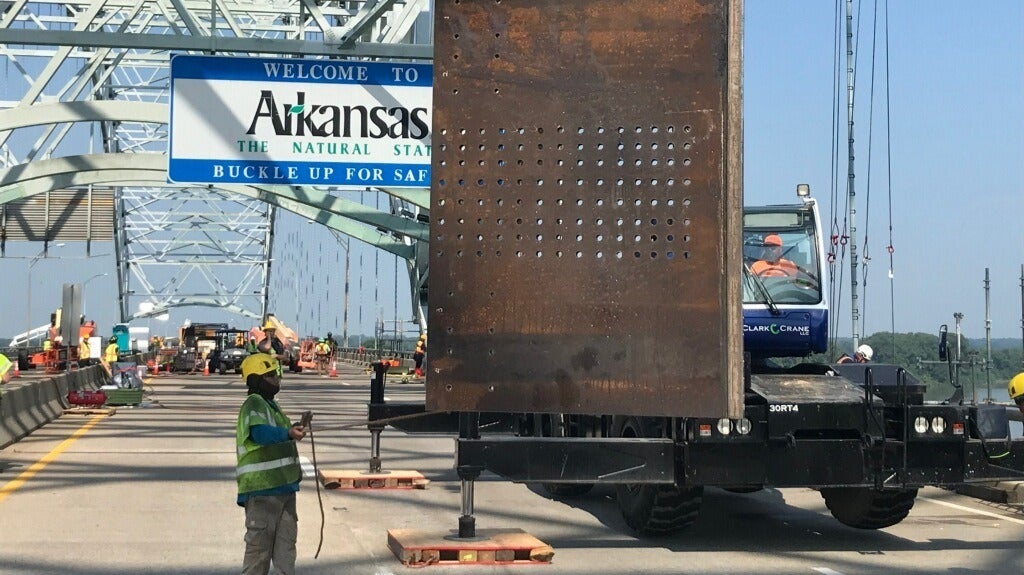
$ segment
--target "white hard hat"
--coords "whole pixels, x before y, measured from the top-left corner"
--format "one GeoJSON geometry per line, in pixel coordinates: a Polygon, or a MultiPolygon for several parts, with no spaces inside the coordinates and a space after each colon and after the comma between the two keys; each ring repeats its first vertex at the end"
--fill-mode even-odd
{"type": "Polygon", "coordinates": [[[873,350],[868,344],[863,344],[857,348],[856,352],[862,355],[865,359],[871,361],[873,354],[873,350]]]}

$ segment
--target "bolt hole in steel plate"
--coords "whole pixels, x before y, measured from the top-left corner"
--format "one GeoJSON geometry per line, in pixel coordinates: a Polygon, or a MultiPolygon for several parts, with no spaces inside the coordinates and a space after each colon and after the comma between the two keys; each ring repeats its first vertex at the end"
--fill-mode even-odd
{"type": "Polygon", "coordinates": [[[737,414],[741,383],[730,384],[728,374],[739,372],[738,272],[725,277],[733,236],[739,238],[740,188],[728,185],[728,103],[739,94],[729,86],[730,9],[727,1],[598,0],[465,2],[445,0],[436,5],[429,322],[432,356],[426,396],[429,408],[462,411],[504,411],[706,416],[737,414]]]}

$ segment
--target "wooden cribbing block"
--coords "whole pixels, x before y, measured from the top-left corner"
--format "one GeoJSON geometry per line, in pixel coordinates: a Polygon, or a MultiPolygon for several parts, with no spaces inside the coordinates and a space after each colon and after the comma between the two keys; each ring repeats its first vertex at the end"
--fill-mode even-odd
{"type": "Polygon", "coordinates": [[[408,470],[395,470],[377,473],[370,473],[354,470],[343,470],[337,471],[321,470],[318,475],[323,486],[328,489],[425,489],[429,482],[420,472],[408,470]]]}
{"type": "Polygon", "coordinates": [[[428,565],[507,564],[550,564],[555,551],[543,542],[519,529],[493,529],[477,530],[478,538],[471,540],[460,540],[453,538],[454,532],[446,534],[432,533],[411,529],[388,529],[388,546],[404,565],[419,567],[428,565]]]}

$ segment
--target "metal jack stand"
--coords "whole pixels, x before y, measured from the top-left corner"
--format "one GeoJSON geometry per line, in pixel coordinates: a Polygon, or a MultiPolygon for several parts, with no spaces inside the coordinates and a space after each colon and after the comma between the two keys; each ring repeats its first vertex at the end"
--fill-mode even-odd
{"type": "Polygon", "coordinates": [[[420,472],[408,470],[382,470],[382,463],[380,454],[381,434],[387,425],[373,421],[381,418],[376,410],[385,406],[384,394],[387,366],[380,362],[372,364],[374,376],[370,383],[370,422],[367,427],[371,435],[370,456],[368,470],[358,471],[353,470],[321,471],[321,480],[327,489],[351,489],[374,488],[405,489],[424,489],[429,482],[420,472]]]}
{"type": "MultiPolygon", "coordinates": [[[[382,466],[380,456],[380,436],[386,425],[375,423],[369,423],[368,428],[371,434],[371,454],[369,462],[369,473],[381,473],[382,466]]],[[[386,367],[380,362],[373,363],[374,377],[371,381],[370,394],[370,403],[374,405],[383,405],[385,402],[384,395],[384,391],[386,372],[386,367]]]]}
{"type": "MultiPolygon", "coordinates": [[[[474,483],[482,471],[482,467],[478,465],[465,465],[460,462],[456,470],[461,481],[461,515],[458,521],[458,539],[476,539],[476,532],[474,510],[474,483]]],[[[460,439],[479,439],[479,413],[461,412],[459,416],[459,427],[460,439]]]]}
{"type": "MultiPolygon", "coordinates": [[[[551,561],[554,551],[550,546],[519,529],[476,529],[474,513],[474,486],[485,467],[470,455],[467,462],[460,447],[456,456],[456,469],[461,482],[461,515],[458,520],[458,531],[444,535],[411,529],[394,529],[388,531],[388,544],[395,555],[406,565],[419,566],[434,564],[493,564],[546,563],[551,561]]],[[[476,412],[459,412],[459,444],[480,440],[480,414],[476,412]]]]}

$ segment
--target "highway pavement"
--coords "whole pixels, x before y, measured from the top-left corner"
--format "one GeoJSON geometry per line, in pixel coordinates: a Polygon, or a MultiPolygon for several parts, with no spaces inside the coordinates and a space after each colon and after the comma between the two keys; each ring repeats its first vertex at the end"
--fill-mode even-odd
{"type": "MultiPolygon", "coordinates": [[[[113,417],[66,415],[0,452],[0,574],[124,575],[142,573],[166,575],[239,573],[243,548],[243,512],[235,503],[234,423],[246,390],[238,376],[161,376],[149,380],[143,406],[119,409],[113,417]]],[[[767,490],[747,495],[708,489],[700,517],[690,530],[667,538],[641,539],[631,534],[617,511],[611,489],[599,488],[585,498],[555,501],[537,487],[513,484],[486,474],[476,485],[477,528],[520,528],[555,548],[551,565],[484,566],[480,565],[428,566],[426,572],[619,575],[625,573],[868,575],[882,573],[921,574],[1019,574],[1024,572],[1024,514],[1018,509],[976,500],[941,489],[923,490],[910,516],[897,526],[879,531],[859,531],[835,522],[817,492],[805,489],[767,490]]],[[[323,491],[324,527],[321,557],[314,559],[320,531],[320,509],[314,482],[306,480],[299,495],[299,573],[388,575],[415,572],[399,563],[387,546],[387,529],[408,528],[443,534],[457,527],[460,503],[459,482],[453,468],[453,437],[441,434],[411,436],[389,428],[382,437],[384,469],[416,469],[432,481],[426,490],[323,491]]],[[[337,380],[309,374],[286,375],[279,400],[290,414],[313,409],[317,461],[323,469],[363,469],[368,463],[370,439],[366,429],[339,430],[340,425],[364,420],[370,376],[357,367],[343,366],[337,380]]],[[[389,384],[385,396],[394,400],[422,398],[422,384],[389,384]]],[[[309,438],[299,448],[305,459],[313,459],[309,438]]]]}

